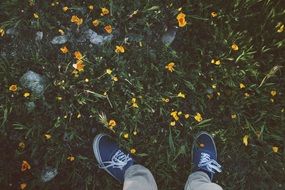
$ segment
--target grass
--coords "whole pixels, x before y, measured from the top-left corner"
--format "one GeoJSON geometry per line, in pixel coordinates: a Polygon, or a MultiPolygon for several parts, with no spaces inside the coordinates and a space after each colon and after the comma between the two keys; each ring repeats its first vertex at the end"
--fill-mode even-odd
{"type": "Polygon", "coordinates": [[[92,150],[92,141],[95,135],[102,132],[109,134],[127,150],[136,150],[134,155],[138,161],[149,168],[153,173],[160,189],[182,189],[191,170],[191,145],[194,135],[200,131],[207,131],[215,136],[223,171],[215,180],[226,189],[284,189],[285,155],[285,113],[284,36],[284,7],[281,0],[269,1],[256,0],[212,1],[207,0],[199,1],[97,1],[37,1],[3,0],[0,4],[0,27],[5,32],[0,38],[0,78],[1,82],[0,91],[0,149],[1,153],[0,166],[0,184],[3,189],[19,189],[20,185],[27,184],[26,189],[118,189],[122,187],[103,171],[98,169],[92,150]],[[29,89],[23,87],[19,82],[22,75],[29,69],[46,77],[47,84],[43,96],[37,96],[29,89]],[[84,29],[89,28],[101,34],[106,34],[105,25],[112,25],[114,37],[112,41],[99,46],[77,40],[84,29]],[[178,27],[175,40],[169,47],[161,43],[161,37],[167,28],[178,26],[176,17],[180,11],[186,14],[186,26],[178,27]],[[62,45],[54,45],[50,43],[53,37],[60,35],[58,29],[71,34],[70,41],[62,45]],[[42,172],[47,166],[58,169],[58,175],[49,182],[42,182],[41,177],[42,172]],[[74,51],[80,51],[83,56],[84,71],[74,74],[74,51]],[[72,14],[84,19],[83,23],[78,26],[70,21],[72,14]],[[24,159],[32,168],[21,172],[21,166],[24,159]],[[164,67],[171,62],[176,63],[172,73],[164,67]],[[42,30],[43,40],[35,40],[35,33],[42,30]],[[106,7],[110,12],[106,16],[101,16],[101,7],[106,7]],[[124,46],[125,53],[115,53],[116,46],[124,46]],[[28,102],[36,104],[34,111],[27,111],[28,102]],[[174,117],[169,114],[177,110],[178,119],[172,127],[174,117]],[[12,35],[6,33],[9,28],[15,28],[16,33],[12,35]],[[101,23],[96,27],[91,24],[94,19],[98,19],[101,23]],[[65,55],[60,50],[65,45],[69,50],[65,55]],[[18,86],[14,92],[9,89],[14,84],[18,86]],[[115,120],[116,126],[110,126],[110,120],[115,120]],[[87,9],[90,4],[95,5],[93,10],[87,9]],[[201,121],[196,117],[198,113],[203,117],[201,121]],[[65,12],[61,9],[65,6],[70,8],[65,12]],[[31,94],[27,98],[22,95],[27,92],[31,94]],[[107,69],[111,69],[112,73],[107,74],[107,69]],[[185,98],[177,96],[180,92],[185,98]],[[185,114],[189,114],[189,118],[185,118],[185,114]]]}

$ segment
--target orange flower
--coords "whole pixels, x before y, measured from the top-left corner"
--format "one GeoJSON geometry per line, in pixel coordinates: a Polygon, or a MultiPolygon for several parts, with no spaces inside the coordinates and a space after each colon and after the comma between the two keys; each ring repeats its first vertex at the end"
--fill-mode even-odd
{"type": "Polygon", "coordinates": [[[91,23],[96,27],[100,24],[100,21],[96,19],[91,23]]]}
{"type": "Polygon", "coordinates": [[[136,150],[137,149],[134,148],[130,149],[130,152],[133,154],[137,153],[136,152],[136,150]]]}
{"type": "Polygon", "coordinates": [[[111,32],[112,34],[112,26],[110,25],[106,25],[104,28],[106,32],[110,34],[111,32]]]}
{"type": "Polygon", "coordinates": [[[24,159],[22,162],[21,170],[22,172],[28,170],[32,169],[31,168],[30,164],[26,161],[24,159]]]}
{"type": "Polygon", "coordinates": [[[114,121],[113,119],[109,121],[108,125],[110,129],[112,129],[117,125],[115,119],[114,121]]]}
{"type": "Polygon", "coordinates": [[[82,60],[83,58],[83,57],[80,51],[76,51],[75,50],[74,55],[77,60],[82,60]]]}
{"type": "Polygon", "coordinates": [[[94,6],[93,5],[89,5],[88,8],[89,10],[93,10],[94,8],[94,6]]]}
{"type": "Polygon", "coordinates": [[[63,6],[63,11],[65,12],[69,9],[66,5],[64,8],[63,6]]]}
{"type": "Polygon", "coordinates": [[[64,54],[68,53],[69,50],[68,49],[65,45],[64,47],[60,48],[61,52],[64,54]]]}
{"type": "Polygon", "coordinates": [[[71,19],[71,22],[77,24],[78,26],[82,24],[83,23],[83,19],[78,17],[79,16],[73,15],[71,19]]]}
{"type": "Polygon", "coordinates": [[[124,47],[122,46],[116,46],[115,52],[118,53],[124,53],[125,51],[124,47]]]}
{"type": "Polygon", "coordinates": [[[186,15],[184,13],[180,12],[177,16],[176,18],[178,22],[179,27],[183,27],[186,26],[187,23],[185,19],[186,15]]]}
{"type": "Polygon", "coordinates": [[[25,183],[21,183],[20,185],[20,189],[23,190],[27,187],[27,184],[25,183]]]}
{"type": "Polygon", "coordinates": [[[238,51],[239,49],[238,45],[235,43],[234,42],[231,46],[231,49],[234,51],[238,51]]]}
{"type": "Polygon", "coordinates": [[[168,63],[165,67],[165,69],[170,70],[168,71],[173,72],[175,69],[174,70],[175,64],[174,62],[172,62],[168,63]]]}
{"type": "Polygon", "coordinates": [[[218,16],[218,14],[217,13],[213,11],[212,13],[211,11],[211,15],[213,18],[218,16]]]}
{"type": "Polygon", "coordinates": [[[101,16],[108,15],[109,14],[109,10],[107,8],[103,7],[102,9],[101,7],[101,16]]]}
{"type": "Polygon", "coordinates": [[[0,36],[3,37],[5,33],[4,29],[2,28],[0,28],[0,36]]]}
{"type": "Polygon", "coordinates": [[[75,157],[73,156],[69,156],[68,155],[67,160],[72,161],[76,160],[75,159],[75,157]]]}
{"type": "Polygon", "coordinates": [[[14,92],[18,91],[16,90],[18,89],[16,84],[14,84],[10,86],[9,89],[10,91],[14,92]]]}
{"type": "Polygon", "coordinates": [[[84,69],[85,65],[84,65],[82,60],[78,60],[75,65],[74,63],[73,66],[73,67],[80,72],[83,71],[84,71],[84,69]]]}
{"type": "Polygon", "coordinates": [[[36,13],[33,14],[34,18],[38,19],[39,17],[40,16],[36,13]]]}

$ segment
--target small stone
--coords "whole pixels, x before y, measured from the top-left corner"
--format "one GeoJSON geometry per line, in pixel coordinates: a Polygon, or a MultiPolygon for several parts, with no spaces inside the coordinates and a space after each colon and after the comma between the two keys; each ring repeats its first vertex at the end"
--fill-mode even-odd
{"type": "Polygon", "coordinates": [[[174,40],[176,36],[177,31],[177,27],[173,27],[175,28],[172,28],[166,31],[162,36],[161,40],[163,43],[164,44],[168,46],[171,45],[171,44],[174,40]]]}
{"type": "Polygon", "coordinates": [[[37,41],[41,41],[43,38],[43,32],[39,31],[35,33],[37,34],[36,35],[35,40],[37,41]]]}
{"type": "Polygon", "coordinates": [[[68,37],[65,35],[59,35],[61,36],[56,36],[52,39],[51,43],[55,45],[56,44],[63,44],[67,42],[68,41],[68,37]]]}
{"type": "Polygon", "coordinates": [[[43,170],[41,174],[41,178],[43,182],[47,182],[53,179],[58,173],[57,169],[55,168],[49,167],[49,166],[47,167],[43,170]]]}
{"type": "Polygon", "coordinates": [[[46,87],[46,82],[47,84],[46,78],[32,71],[28,71],[20,78],[20,82],[23,87],[29,89],[35,97],[37,97],[42,96],[46,87]]]}

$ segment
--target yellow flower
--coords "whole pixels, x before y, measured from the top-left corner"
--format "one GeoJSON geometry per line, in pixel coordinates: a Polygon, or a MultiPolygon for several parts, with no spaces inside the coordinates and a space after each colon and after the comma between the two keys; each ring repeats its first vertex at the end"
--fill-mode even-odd
{"type": "Polygon", "coordinates": [[[221,61],[220,60],[216,60],[212,59],[211,62],[212,64],[219,65],[221,64],[221,61]]]}
{"type": "Polygon", "coordinates": [[[18,145],[18,146],[20,149],[24,149],[26,146],[24,142],[20,142],[18,145]]]}
{"type": "Polygon", "coordinates": [[[94,8],[94,6],[93,5],[89,5],[88,8],[88,9],[93,10],[94,8]]]}
{"type": "Polygon", "coordinates": [[[136,149],[134,148],[133,148],[130,150],[131,154],[135,154],[136,153],[136,149]]]}
{"type": "Polygon", "coordinates": [[[178,117],[180,115],[182,115],[182,111],[179,111],[178,113],[178,117]]]}
{"type": "Polygon", "coordinates": [[[136,98],[132,98],[131,103],[132,103],[132,107],[137,108],[138,108],[138,105],[136,101],[136,98]]]}
{"type": "Polygon", "coordinates": [[[186,26],[187,23],[185,19],[186,15],[184,13],[180,12],[177,16],[176,18],[178,22],[179,27],[183,27],[186,26]]]}
{"type": "Polygon", "coordinates": [[[109,128],[112,129],[116,126],[116,121],[114,120],[110,120],[108,124],[109,128]]]}
{"type": "Polygon", "coordinates": [[[162,101],[166,103],[168,103],[169,102],[169,98],[162,98],[162,101]]]}
{"type": "Polygon", "coordinates": [[[56,99],[56,100],[61,101],[62,99],[62,97],[61,96],[57,96],[56,99]]]}
{"type": "Polygon", "coordinates": [[[247,135],[246,134],[243,138],[243,143],[246,147],[248,144],[248,140],[249,136],[247,135]]]}
{"type": "Polygon", "coordinates": [[[217,92],[217,95],[220,96],[222,94],[219,92],[217,92]]]}
{"type": "Polygon", "coordinates": [[[214,89],[216,89],[217,85],[215,84],[213,84],[212,87],[214,89]]]}
{"type": "Polygon", "coordinates": [[[246,88],[244,87],[246,86],[242,83],[239,84],[240,89],[246,88]]]}
{"type": "Polygon", "coordinates": [[[171,63],[168,63],[165,67],[168,71],[173,72],[175,69],[174,70],[175,64],[174,62],[169,62],[171,63]]]}
{"type": "Polygon", "coordinates": [[[104,28],[105,31],[110,34],[111,32],[112,34],[112,26],[110,25],[106,25],[104,28]]]}
{"type": "Polygon", "coordinates": [[[174,118],[175,122],[176,121],[180,120],[179,119],[177,112],[178,111],[174,111],[169,114],[174,118]]]}
{"type": "Polygon", "coordinates": [[[124,53],[125,51],[124,47],[122,46],[116,46],[115,52],[118,53],[124,53]]]}
{"type": "Polygon", "coordinates": [[[64,54],[68,53],[69,50],[68,49],[65,45],[64,47],[60,48],[61,52],[64,54]]]}
{"type": "Polygon", "coordinates": [[[78,113],[77,118],[78,119],[82,116],[80,115],[82,114],[78,113]]]}
{"type": "Polygon", "coordinates": [[[22,172],[28,170],[32,169],[31,168],[30,164],[25,160],[22,161],[21,170],[22,172]]]}
{"type": "Polygon", "coordinates": [[[114,76],[112,76],[112,80],[116,82],[118,81],[118,77],[114,76]]]}
{"type": "Polygon", "coordinates": [[[10,91],[15,92],[16,92],[18,88],[16,84],[14,84],[10,86],[9,89],[10,91]]]}
{"type": "Polygon", "coordinates": [[[50,134],[44,134],[45,139],[48,140],[52,137],[50,134]]]}
{"type": "Polygon", "coordinates": [[[3,37],[5,33],[4,29],[2,28],[0,28],[0,36],[3,37]]]}
{"type": "Polygon", "coordinates": [[[184,98],[187,96],[183,93],[181,92],[179,92],[177,96],[177,97],[184,98]]]}
{"type": "Polygon", "coordinates": [[[97,19],[96,19],[92,21],[92,23],[96,28],[100,23],[101,22],[97,19]]]}
{"type": "Polygon", "coordinates": [[[273,97],[276,96],[277,92],[276,90],[273,90],[270,92],[273,97]]]}
{"type": "Polygon", "coordinates": [[[23,190],[27,187],[27,184],[25,183],[21,183],[20,185],[20,189],[23,190]]]}
{"type": "Polygon", "coordinates": [[[79,16],[73,15],[71,18],[71,22],[77,24],[78,26],[82,24],[83,23],[83,19],[78,17],[79,16]]]}
{"type": "Polygon", "coordinates": [[[237,115],[236,114],[232,114],[231,117],[232,119],[236,119],[237,117],[237,115]]]}
{"type": "Polygon", "coordinates": [[[65,34],[63,30],[61,29],[59,29],[58,32],[62,35],[64,35],[65,34]]]}
{"type": "Polygon", "coordinates": [[[30,93],[29,92],[25,92],[23,95],[25,98],[30,96],[30,93]]]}
{"type": "Polygon", "coordinates": [[[74,57],[79,60],[83,59],[83,57],[80,51],[75,51],[74,53],[74,57]]]}
{"type": "Polygon", "coordinates": [[[171,121],[173,122],[170,122],[170,126],[175,126],[176,122],[175,121],[171,121]]]}
{"type": "Polygon", "coordinates": [[[101,7],[101,16],[108,15],[109,14],[109,10],[107,8],[103,7],[102,9],[101,7]]]}
{"type": "Polygon", "coordinates": [[[218,16],[217,12],[213,12],[215,11],[211,12],[211,15],[213,18],[218,16]]]}
{"type": "Polygon", "coordinates": [[[134,130],[133,135],[137,135],[137,131],[135,131],[134,130]]]}
{"type": "Polygon", "coordinates": [[[129,137],[129,134],[127,133],[126,133],[122,136],[126,139],[130,138],[129,137]]]}
{"type": "Polygon", "coordinates": [[[275,146],[273,146],[272,149],[273,152],[276,153],[277,153],[279,148],[275,146]]]}
{"type": "Polygon", "coordinates": [[[71,161],[71,162],[75,160],[75,157],[71,155],[72,156],[68,156],[67,159],[67,160],[71,161]]]}
{"type": "Polygon", "coordinates": [[[87,78],[86,77],[84,81],[87,83],[89,82],[89,79],[87,78]]]}
{"type": "Polygon", "coordinates": [[[38,19],[39,17],[40,16],[36,13],[33,14],[34,18],[38,19]]]}
{"type": "Polygon", "coordinates": [[[231,46],[231,49],[234,51],[238,51],[239,49],[238,45],[235,43],[234,42],[231,46]]]}
{"type": "Polygon", "coordinates": [[[62,10],[65,12],[69,9],[66,5],[65,8],[64,6],[62,10]]]}
{"type": "Polygon", "coordinates": [[[250,94],[246,92],[247,93],[244,93],[245,98],[246,97],[249,97],[250,95],[250,94]]]}
{"type": "Polygon", "coordinates": [[[109,74],[113,73],[112,72],[112,70],[110,69],[106,69],[106,73],[109,74]]]}
{"type": "Polygon", "coordinates": [[[196,116],[195,114],[194,118],[196,121],[201,122],[203,119],[201,114],[200,113],[196,113],[196,116]]]}
{"type": "Polygon", "coordinates": [[[276,28],[278,33],[282,33],[284,30],[284,24],[282,22],[278,22],[275,28],[276,28]]]}
{"type": "Polygon", "coordinates": [[[84,69],[85,65],[84,65],[82,60],[77,60],[76,64],[73,64],[73,68],[74,68],[80,72],[85,70],[84,69]]]}

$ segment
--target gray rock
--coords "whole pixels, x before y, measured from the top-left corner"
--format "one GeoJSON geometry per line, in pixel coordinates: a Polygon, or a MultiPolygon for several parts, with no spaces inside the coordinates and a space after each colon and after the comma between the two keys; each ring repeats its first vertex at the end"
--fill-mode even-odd
{"type": "Polygon", "coordinates": [[[6,34],[8,35],[12,35],[12,36],[16,35],[16,28],[15,27],[7,29],[6,34]]]}
{"type": "Polygon", "coordinates": [[[46,78],[32,71],[28,71],[20,78],[20,82],[23,87],[29,89],[33,94],[36,97],[42,96],[46,87],[47,80],[46,79],[46,78]]]}
{"type": "Polygon", "coordinates": [[[63,44],[67,42],[68,40],[68,36],[66,35],[59,35],[61,36],[56,36],[52,39],[51,43],[55,45],[56,44],[63,44]]]}
{"type": "Polygon", "coordinates": [[[162,35],[161,40],[164,44],[168,46],[171,45],[171,44],[174,40],[176,36],[177,31],[177,27],[176,27],[169,29],[162,35]]]}
{"type": "Polygon", "coordinates": [[[41,41],[43,38],[43,32],[39,31],[35,33],[37,34],[36,35],[35,40],[37,41],[41,41]]]}
{"type": "Polygon", "coordinates": [[[84,33],[84,37],[85,35],[87,40],[88,39],[90,42],[91,43],[97,45],[102,45],[107,42],[109,42],[113,39],[113,35],[112,34],[110,35],[99,35],[94,31],[90,29],[89,29],[84,33]]]}
{"type": "Polygon", "coordinates": [[[55,168],[50,167],[46,167],[42,172],[41,175],[41,179],[43,182],[47,182],[53,179],[58,173],[57,169],[55,168]]]}

